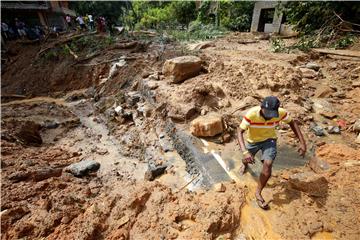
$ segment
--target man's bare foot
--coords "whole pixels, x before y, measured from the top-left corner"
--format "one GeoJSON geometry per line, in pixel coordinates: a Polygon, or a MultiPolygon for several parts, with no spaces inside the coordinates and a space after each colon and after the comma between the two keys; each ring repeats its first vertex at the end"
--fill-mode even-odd
{"type": "Polygon", "coordinates": [[[265,210],[269,209],[268,203],[266,203],[261,194],[258,190],[257,190],[255,194],[256,201],[259,207],[265,210]]]}

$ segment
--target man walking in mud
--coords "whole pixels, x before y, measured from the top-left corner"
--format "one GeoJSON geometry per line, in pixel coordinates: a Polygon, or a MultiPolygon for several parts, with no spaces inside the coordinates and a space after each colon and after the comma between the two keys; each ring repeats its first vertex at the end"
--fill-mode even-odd
{"type": "Polygon", "coordinates": [[[263,101],[260,106],[254,107],[249,110],[244,117],[237,132],[239,145],[243,153],[243,162],[246,168],[248,164],[253,164],[255,161],[254,157],[257,152],[261,150],[262,154],[261,161],[263,165],[262,171],[259,178],[258,185],[255,196],[257,204],[263,209],[268,209],[268,205],[262,197],[262,191],[271,176],[272,165],[276,157],[277,152],[275,127],[281,122],[288,123],[300,142],[299,154],[304,157],[306,152],[306,144],[303,136],[296,121],[292,120],[286,110],[280,107],[280,101],[275,96],[268,96],[263,101]],[[244,136],[245,131],[247,136],[245,143],[244,136]]]}

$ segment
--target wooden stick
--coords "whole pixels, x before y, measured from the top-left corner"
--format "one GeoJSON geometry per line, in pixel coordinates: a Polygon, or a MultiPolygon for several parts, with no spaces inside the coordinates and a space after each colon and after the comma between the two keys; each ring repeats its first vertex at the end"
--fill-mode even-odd
{"type": "Polygon", "coordinates": [[[180,192],[181,191],[193,182],[196,178],[200,176],[200,173],[197,174],[197,175],[192,178],[189,182],[179,189],[176,193],[180,192]]]}

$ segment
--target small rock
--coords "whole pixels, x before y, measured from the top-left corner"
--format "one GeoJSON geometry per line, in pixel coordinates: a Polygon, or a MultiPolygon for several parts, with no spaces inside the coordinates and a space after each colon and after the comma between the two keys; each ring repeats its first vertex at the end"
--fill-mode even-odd
{"type": "Polygon", "coordinates": [[[32,172],[32,177],[34,181],[40,181],[53,177],[60,177],[62,173],[62,169],[60,168],[56,168],[46,167],[32,172]]]}
{"type": "Polygon", "coordinates": [[[148,77],[149,80],[153,80],[156,81],[160,80],[160,77],[158,72],[157,72],[153,74],[148,77]]]}
{"type": "Polygon", "coordinates": [[[223,132],[224,129],[223,126],[222,116],[216,113],[210,113],[205,116],[201,116],[195,119],[191,122],[191,127],[190,129],[191,133],[195,136],[201,137],[205,137],[214,136],[223,132]]]}
{"type": "Polygon", "coordinates": [[[320,69],[320,66],[317,64],[313,62],[310,62],[306,64],[305,67],[309,69],[311,69],[317,71],[320,69]]]}
{"type": "Polygon", "coordinates": [[[214,188],[216,192],[225,192],[226,190],[226,188],[224,184],[222,183],[218,183],[216,184],[215,184],[214,188]]]}
{"type": "Polygon", "coordinates": [[[322,141],[318,142],[316,142],[316,146],[318,147],[322,146],[326,144],[326,142],[322,141]]]}
{"type": "Polygon", "coordinates": [[[22,124],[19,128],[19,130],[15,133],[15,137],[22,143],[29,146],[40,146],[43,142],[40,134],[40,130],[41,126],[38,124],[34,122],[30,121],[26,121],[22,123],[22,124]]]}
{"type": "Polygon", "coordinates": [[[17,183],[18,182],[27,180],[31,175],[31,173],[27,172],[19,171],[21,172],[16,172],[9,175],[8,178],[8,179],[14,183],[17,183]]]}
{"type": "Polygon", "coordinates": [[[207,111],[206,109],[201,109],[201,114],[202,116],[206,115],[207,111]]]}
{"type": "Polygon", "coordinates": [[[223,70],[225,66],[224,67],[224,62],[220,61],[221,60],[217,60],[215,61],[210,63],[208,69],[209,72],[214,72],[223,70]]]}
{"type": "Polygon", "coordinates": [[[141,75],[143,79],[144,77],[144,79],[150,76],[151,73],[150,72],[145,70],[141,75]]]}
{"type": "Polygon", "coordinates": [[[352,85],[353,88],[360,87],[360,81],[356,81],[358,82],[353,82],[352,85]]]}
{"type": "Polygon", "coordinates": [[[344,164],[345,167],[347,167],[360,166],[360,161],[354,160],[349,160],[348,162],[347,160],[344,164]]]}
{"type": "Polygon", "coordinates": [[[342,99],[346,98],[346,94],[343,92],[335,92],[337,93],[333,93],[332,96],[337,98],[342,99]]]}
{"type": "Polygon", "coordinates": [[[310,129],[315,133],[316,136],[325,136],[325,132],[323,128],[321,126],[317,125],[316,125],[310,129]]]}
{"type": "Polygon", "coordinates": [[[306,78],[310,78],[310,79],[318,77],[317,76],[317,72],[311,69],[304,68],[300,68],[301,74],[302,72],[302,77],[306,78]]]}
{"type": "Polygon", "coordinates": [[[330,61],[329,66],[331,69],[336,69],[338,67],[337,63],[333,62],[331,62],[330,61]]]}
{"type": "Polygon", "coordinates": [[[337,126],[331,126],[327,127],[327,132],[330,134],[340,134],[341,132],[340,128],[337,126]]]}
{"type": "Polygon", "coordinates": [[[59,125],[60,124],[55,121],[46,120],[43,124],[43,127],[49,129],[54,129],[58,127],[59,125]]]}
{"type": "Polygon", "coordinates": [[[141,100],[141,94],[139,92],[135,91],[129,91],[131,92],[127,92],[126,97],[126,102],[129,106],[133,106],[141,100]]]}
{"type": "Polygon", "coordinates": [[[119,116],[123,111],[123,110],[122,106],[118,106],[114,109],[115,111],[119,116]]]}
{"type": "Polygon", "coordinates": [[[77,177],[82,177],[86,175],[90,172],[93,172],[99,170],[101,164],[93,160],[84,160],[77,163],[72,164],[65,168],[64,171],[72,174],[77,177]]]}
{"type": "Polygon", "coordinates": [[[334,91],[333,89],[328,86],[320,86],[315,90],[314,97],[319,98],[324,98],[330,96],[334,91]]]}
{"type": "Polygon", "coordinates": [[[147,85],[147,86],[150,90],[154,90],[155,89],[159,87],[157,86],[159,86],[157,82],[152,81],[148,81],[146,85],[147,85]]]}
{"type": "Polygon", "coordinates": [[[231,135],[229,133],[225,133],[222,137],[223,142],[222,140],[223,143],[227,143],[230,142],[231,138],[231,135]]]}
{"type": "Polygon", "coordinates": [[[179,57],[168,60],[164,63],[162,71],[163,73],[166,77],[170,77],[172,82],[175,83],[179,83],[187,79],[198,75],[202,69],[201,60],[199,57],[193,56],[181,56],[183,57],[179,57]]]}
{"type": "Polygon", "coordinates": [[[166,152],[173,151],[174,149],[172,144],[168,139],[164,138],[160,138],[159,141],[159,143],[163,151],[166,152]]]}
{"type": "Polygon", "coordinates": [[[104,148],[98,148],[96,149],[96,153],[98,153],[100,155],[104,155],[108,153],[108,150],[104,148]]]}
{"type": "Polygon", "coordinates": [[[312,170],[316,173],[321,173],[330,169],[330,165],[325,161],[315,156],[311,158],[310,157],[309,165],[312,170]]]}
{"type": "Polygon", "coordinates": [[[331,119],[337,116],[336,111],[332,104],[327,101],[327,100],[319,98],[314,98],[312,107],[315,112],[316,113],[321,115],[327,118],[329,118],[331,119]]]}

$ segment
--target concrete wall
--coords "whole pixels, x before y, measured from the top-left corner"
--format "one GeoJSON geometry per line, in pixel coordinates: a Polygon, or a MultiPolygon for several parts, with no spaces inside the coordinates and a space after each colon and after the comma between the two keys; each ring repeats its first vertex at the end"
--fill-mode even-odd
{"type": "MultiPolygon", "coordinates": [[[[275,12],[273,20],[272,32],[277,33],[281,32],[280,31],[281,22],[283,14],[276,11],[276,8],[275,8],[278,2],[274,1],[260,1],[255,3],[254,8],[252,19],[251,28],[251,32],[257,32],[260,19],[261,9],[271,9],[271,8],[275,9],[275,12]]],[[[269,27],[266,28],[269,29],[269,27]]]]}

